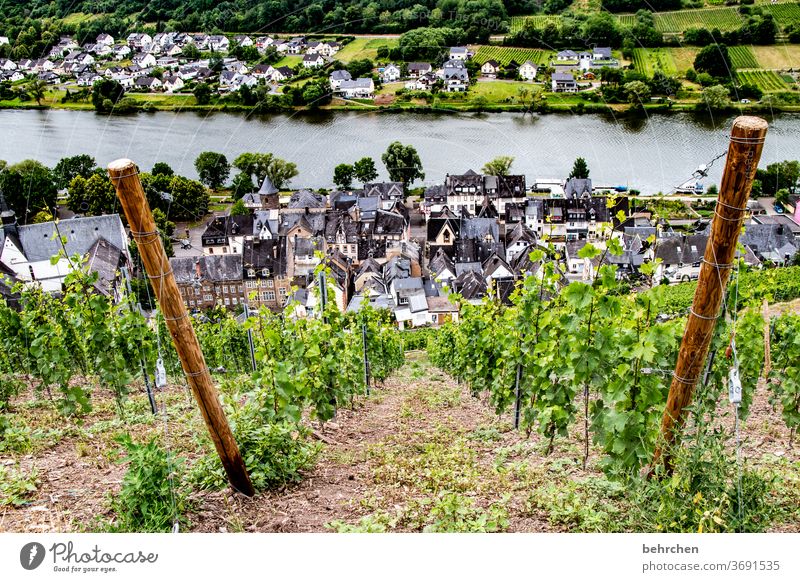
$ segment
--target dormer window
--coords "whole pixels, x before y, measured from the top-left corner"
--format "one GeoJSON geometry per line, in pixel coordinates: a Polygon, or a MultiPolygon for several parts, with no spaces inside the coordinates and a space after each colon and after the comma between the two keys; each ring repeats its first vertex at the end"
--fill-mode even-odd
{"type": "Polygon", "coordinates": [[[248,272],[248,276],[252,278],[253,276],[254,278],[256,274],[255,269],[249,269],[248,272]]]}

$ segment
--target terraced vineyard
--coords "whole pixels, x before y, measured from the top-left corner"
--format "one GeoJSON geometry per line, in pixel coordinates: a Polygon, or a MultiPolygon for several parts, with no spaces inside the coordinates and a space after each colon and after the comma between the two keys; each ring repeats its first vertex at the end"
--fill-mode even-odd
{"type": "Polygon", "coordinates": [[[746,46],[734,46],[729,48],[729,53],[733,65],[735,68],[758,69],[760,66],[751,49],[746,46]]]}
{"type": "Polygon", "coordinates": [[[524,63],[527,59],[535,63],[545,63],[547,59],[547,51],[539,49],[532,49],[494,46],[487,46],[483,45],[478,48],[474,57],[475,62],[482,64],[491,59],[493,59],[503,65],[507,65],[513,60],[520,64],[524,63]]]}
{"type": "Polygon", "coordinates": [[[762,91],[766,92],[787,91],[791,87],[784,81],[782,77],[773,71],[768,71],[760,70],[758,71],[743,71],[737,72],[737,78],[740,83],[745,83],[758,86],[762,91]]]}
{"type": "Polygon", "coordinates": [[[557,25],[560,25],[561,17],[558,15],[530,15],[528,16],[515,16],[511,18],[510,31],[512,34],[520,31],[523,27],[526,20],[530,20],[536,28],[542,28],[549,22],[553,22],[557,25]]]}
{"type": "Polygon", "coordinates": [[[633,61],[636,71],[647,76],[652,76],[656,70],[660,70],[668,75],[673,76],[678,72],[674,61],[668,49],[661,48],[649,49],[638,48],[634,50],[633,61]]]}
{"type": "Polygon", "coordinates": [[[782,28],[790,24],[800,23],[800,3],[796,2],[795,3],[767,4],[760,5],[759,7],[764,11],[772,14],[779,26],[782,28]]]}

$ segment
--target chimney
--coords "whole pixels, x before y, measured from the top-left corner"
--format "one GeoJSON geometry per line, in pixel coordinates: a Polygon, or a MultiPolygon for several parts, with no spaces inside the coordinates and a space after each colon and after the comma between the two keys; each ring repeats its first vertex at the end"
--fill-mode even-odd
{"type": "Polygon", "coordinates": [[[36,277],[32,265],[29,265],[29,270],[31,278],[32,281],[36,281],[36,277]]]}

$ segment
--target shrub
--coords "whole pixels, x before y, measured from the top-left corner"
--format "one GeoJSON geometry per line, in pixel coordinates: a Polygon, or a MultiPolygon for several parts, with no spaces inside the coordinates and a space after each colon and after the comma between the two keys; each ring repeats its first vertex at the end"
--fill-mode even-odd
{"type": "Polygon", "coordinates": [[[127,455],[119,462],[128,462],[128,468],[122,482],[122,486],[118,495],[114,497],[111,504],[117,518],[115,523],[111,524],[110,530],[121,532],[163,532],[172,530],[174,520],[180,520],[186,504],[186,491],[182,484],[181,475],[182,459],[173,457],[158,444],[155,437],[144,444],[135,444],[128,433],[115,439],[122,447],[122,452],[127,455]]]}
{"type": "Polygon", "coordinates": [[[36,491],[37,487],[38,472],[34,467],[28,475],[17,466],[6,466],[0,465],[0,506],[12,505],[16,506],[25,504],[32,493],[36,491]]]}

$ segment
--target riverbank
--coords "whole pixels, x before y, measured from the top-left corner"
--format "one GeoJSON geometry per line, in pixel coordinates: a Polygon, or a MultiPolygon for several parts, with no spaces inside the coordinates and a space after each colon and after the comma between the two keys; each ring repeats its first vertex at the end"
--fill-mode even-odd
{"type": "MultiPolygon", "coordinates": [[[[377,112],[400,113],[459,112],[494,113],[509,112],[531,112],[531,107],[518,103],[477,103],[473,101],[458,102],[435,100],[431,103],[399,102],[379,105],[360,101],[337,100],[333,103],[318,107],[300,106],[275,110],[265,110],[256,106],[226,103],[198,104],[192,95],[143,94],[128,94],[136,100],[135,108],[112,114],[125,115],[137,112],[226,112],[249,113],[291,113],[320,111],[337,112],[377,112]]],[[[534,109],[536,114],[559,113],[590,114],[594,113],[636,117],[659,113],[708,112],[699,101],[678,101],[647,104],[643,106],[599,103],[583,99],[577,94],[566,96],[547,94],[548,98],[545,106],[534,109]]],[[[65,103],[55,100],[44,101],[40,104],[35,101],[0,101],[0,109],[96,111],[91,102],[71,102],[65,103]]],[[[800,113],[800,105],[770,105],[733,103],[729,108],[714,110],[717,115],[735,114],[747,114],[800,113]]]]}

